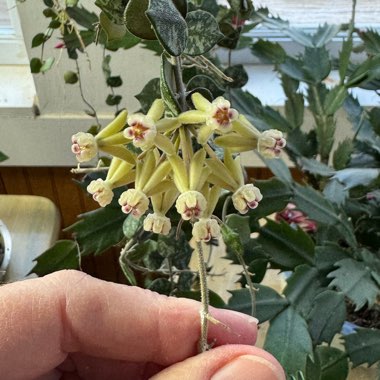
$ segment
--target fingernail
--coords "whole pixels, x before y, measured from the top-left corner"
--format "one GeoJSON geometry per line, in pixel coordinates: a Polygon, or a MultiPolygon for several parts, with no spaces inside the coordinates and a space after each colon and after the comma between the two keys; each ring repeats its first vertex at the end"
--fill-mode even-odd
{"type": "Polygon", "coordinates": [[[234,314],[247,321],[248,323],[258,325],[259,321],[258,319],[249,315],[235,311],[231,310],[228,312],[234,314]]]}
{"type": "Polygon", "coordinates": [[[271,362],[259,356],[247,355],[243,355],[229,362],[212,376],[211,380],[252,380],[256,379],[265,380],[285,380],[284,374],[271,362]]]}

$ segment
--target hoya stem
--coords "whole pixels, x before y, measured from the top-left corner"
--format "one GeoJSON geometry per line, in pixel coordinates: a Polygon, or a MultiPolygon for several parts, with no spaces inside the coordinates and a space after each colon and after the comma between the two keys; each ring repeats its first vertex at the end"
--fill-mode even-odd
{"type": "Polygon", "coordinates": [[[208,333],[208,328],[209,304],[209,292],[207,282],[207,273],[206,264],[204,258],[203,247],[201,242],[197,242],[196,248],[198,260],[198,267],[200,283],[201,301],[202,307],[200,312],[201,322],[201,333],[200,340],[199,344],[200,352],[204,352],[208,350],[209,346],[207,341],[208,333]]]}
{"type": "Polygon", "coordinates": [[[174,72],[175,80],[181,108],[182,113],[183,112],[187,110],[186,97],[186,89],[183,81],[182,72],[182,62],[180,57],[174,57],[174,61],[175,63],[174,68],[174,72]]]}

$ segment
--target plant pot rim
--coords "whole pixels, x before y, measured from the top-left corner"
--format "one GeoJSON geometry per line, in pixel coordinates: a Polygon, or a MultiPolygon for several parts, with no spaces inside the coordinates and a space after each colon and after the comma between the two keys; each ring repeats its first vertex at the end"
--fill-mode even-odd
{"type": "Polygon", "coordinates": [[[7,270],[10,260],[12,249],[12,243],[11,236],[7,227],[4,222],[0,219],[0,243],[1,241],[4,247],[4,256],[0,266],[0,281],[1,281],[7,270]]]}

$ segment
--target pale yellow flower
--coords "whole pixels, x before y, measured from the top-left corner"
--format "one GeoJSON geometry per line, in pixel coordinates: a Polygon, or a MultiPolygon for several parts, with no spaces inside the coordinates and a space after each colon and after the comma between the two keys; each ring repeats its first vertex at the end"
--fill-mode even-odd
{"type": "Polygon", "coordinates": [[[247,184],[242,186],[237,190],[233,193],[232,198],[233,204],[236,210],[243,214],[247,213],[249,209],[255,209],[263,197],[259,189],[252,184],[247,184]]]}
{"type": "Polygon", "coordinates": [[[78,162],[85,162],[89,161],[97,155],[98,151],[97,143],[95,138],[92,134],[83,132],[79,132],[72,136],[72,145],[71,150],[76,156],[78,162]]]}
{"type": "Polygon", "coordinates": [[[151,232],[164,235],[168,235],[170,231],[171,227],[171,222],[169,218],[163,215],[161,215],[157,213],[149,213],[144,220],[143,227],[145,231],[151,232]]]}
{"type": "Polygon", "coordinates": [[[207,119],[206,124],[219,131],[223,133],[229,132],[232,128],[232,122],[238,119],[239,114],[235,109],[231,108],[230,102],[222,97],[217,97],[211,104],[207,119]]]}
{"type": "Polygon", "coordinates": [[[122,193],[118,201],[121,206],[123,212],[127,214],[131,214],[134,218],[140,218],[147,210],[149,206],[149,199],[142,191],[134,189],[129,189],[122,193]]]}
{"type": "Polygon", "coordinates": [[[202,241],[207,242],[213,239],[217,239],[220,237],[221,233],[220,227],[218,223],[215,219],[207,218],[202,218],[195,223],[192,230],[192,234],[196,242],[202,241]]]}
{"type": "Polygon", "coordinates": [[[155,138],[157,134],[156,126],[154,120],[149,116],[144,115],[140,113],[136,113],[129,116],[127,120],[129,127],[125,129],[123,133],[126,138],[132,139],[133,145],[142,149],[147,150],[153,146],[155,138]]]}
{"type": "Polygon", "coordinates": [[[178,212],[184,220],[192,220],[200,218],[207,207],[207,202],[203,194],[197,191],[186,191],[180,195],[177,199],[176,204],[176,208],[178,212]]]}
{"type": "Polygon", "coordinates": [[[91,194],[92,194],[94,200],[98,202],[101,207],[104,207],[111,203],[114,194],[113,193],[111,185],[109,182],[99,178],[99,179],[91,181],[91,182],[87,187],[87,191],[91,194]]]}
{"type": "Polygon", "coordinates": [[[272,129],[262,132],[258,140],[258,152],[265,158],[274,158],[279,156],[282,150],[286,145],[286,141],[281,131],[272,129]]]}

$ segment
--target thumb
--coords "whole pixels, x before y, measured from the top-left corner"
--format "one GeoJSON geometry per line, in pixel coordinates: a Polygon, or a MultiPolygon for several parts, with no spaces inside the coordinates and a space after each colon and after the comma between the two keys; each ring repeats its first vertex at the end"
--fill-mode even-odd
{"type": "Polygon", "coordinates": [[[172,365],[151,378],[153,380],[175,380],[179,379],[184,380],[285,380],[285,375],[281,366],[273,356],[261,349],[253,346],[235,345],[224,345],[172,365]]]}

